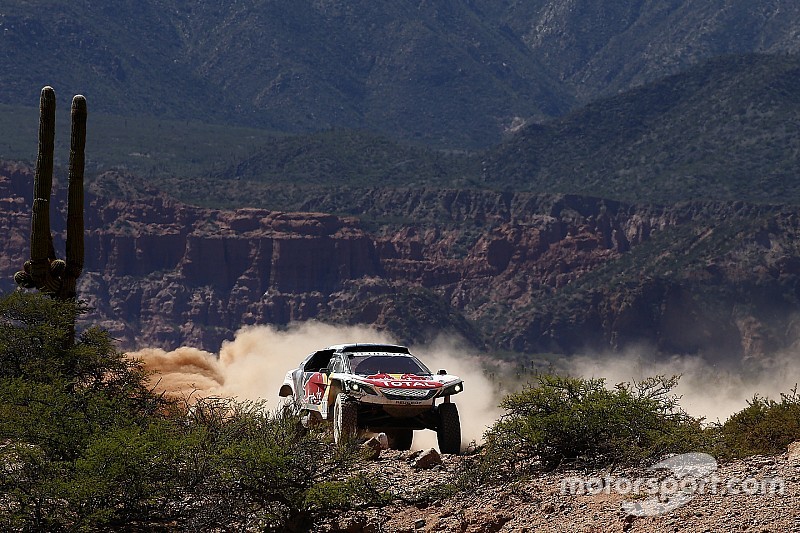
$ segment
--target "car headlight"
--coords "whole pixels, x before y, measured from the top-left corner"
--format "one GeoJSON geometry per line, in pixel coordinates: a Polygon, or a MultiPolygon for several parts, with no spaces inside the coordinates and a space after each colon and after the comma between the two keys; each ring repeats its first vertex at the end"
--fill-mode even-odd
{"type": "Polygon", "coordinates": [[[361,383],[353,381],[348,381],[344,383],[345,391],[348,392],[357,394],[362,393],[373,395],[376,395],[376,393],[372,387],[368,385],[361,383]]]}
{"type": "Polygon", "coordinates": [[[458,382],[442,389],[438,396],[448,396],[459,393],[463,391],[463,382],[458,382]]]}

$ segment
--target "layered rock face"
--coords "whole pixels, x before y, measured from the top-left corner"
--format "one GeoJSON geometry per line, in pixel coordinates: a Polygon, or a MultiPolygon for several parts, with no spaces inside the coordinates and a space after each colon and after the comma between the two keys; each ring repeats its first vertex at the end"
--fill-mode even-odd
{"type": "MultiPolygon", "coordinates": [[[[644,345],[666,353],[703,353],[722,358],[762,357],[794,343],[800,286],[799,216],[793,209],[735,204],[691,204],[669,207],[628,205],[594,198],[468,191],[394,191],[378,189],[359,193],[350,206],[368,216],[414,221],[381,225],[370,234],[355,219],[319,213],[284,213],[258,209],[223,211],[188,206],[156,193],[125,201],[88,195],[86,267],[78,292],[94,308],[87,319],[104,325],[125,349],[147,346],[171,348],[186,344],[214,351],[240,327],[252,324],[284,324],[311,319],[345,323],[363,323],[390,330],[403,342],[425,341],[442,332],[454,333],[480,346],[526,353],[621,349],[644,345]]],[[[0,276],[3,291],[13,290],[12,276],[28,255],[32,169],[8,163],[0,167],[0,221],[6,236],[1,242],[0,276]]],[[[309,208],[330,209],[329,198],[309,199],[309,208]]],[[[63,228],[56,227],[56,247],[63,246],[63,228]]],[[[55,214],[54,225],[65,218],[55,214]]]]}
{"type": "MultiPolygon", "coordinates": [[[[151,345],[169,347],[186,343],[214,349],[242,325],[258,323],[285,323],[317,317],[321,305],[346,281],[378,275],[380,267],[373,240],[351,220],[315,213],[295,214],[252,209],[227,212],[197,208],[178,203],[162,195],[139,201],[113,200],[89,195],[87,204],[86,263],[79,294],[94,308],[88,319],[99,320],[124,347],[151,345]]],[[[3,290],[12,290],[8,274],[20,269],[29,252],[31,168],[6,164],[0,172],[0,195],[4,213],[0,217],[6,237],[2,242],[2,265],[3,290]]],[[[63,229],[57,225],[63,216],[53,216],[56,248],[63,246],[63,229]]],[[[63,210],[61,203],[56,201],[56,210],[63,210]]]]}

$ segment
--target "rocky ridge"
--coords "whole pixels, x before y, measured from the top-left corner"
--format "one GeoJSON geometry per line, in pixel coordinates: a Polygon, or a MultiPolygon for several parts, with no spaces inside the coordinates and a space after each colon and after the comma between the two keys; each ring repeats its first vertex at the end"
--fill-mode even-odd
{"type": "MultiPolygon", "coordinates": [[[[254,208],[224,211],[188,206],[155,191],[127,200],[88,195],[86,268],[79,291],[94,309],[89,319],[106,326],[124,348],[151,346],[170,348],[186,344],[212,350],[246,324],[280,324],[311,319],[373,325],[391,331],[402,342],[422,342],[443,331],[457,334],[477,345],[522,352],[569,353],[586,349],[621,349],[630,344],[645,342],[672,353],[693,353],[710,349],[727,357],[760,357],[794,342],[800,285],[800,218],[794,208],[728,203],[691,203],[672,206],[636,205],[580,196],[481,191],[372,189],[360,192],[347,208],[369,221],[370,231],[354,217],[325,214],[336,204],[336,197],[308,198],[308,213],[286,213],[254,208]]],[[[26,258],[32,168],[7,162],[0,169],[1,224],[5,232],[0,263],[4,290],[12,290],[11,277],[26,258]]],[[[63,246],[62,228],[56,227],[56,247],[63,246]]],[[[112,177],[124,185],[127,175],[112,177]]],[[[55,225],[65,217],[52,216],[55,225]]]]}

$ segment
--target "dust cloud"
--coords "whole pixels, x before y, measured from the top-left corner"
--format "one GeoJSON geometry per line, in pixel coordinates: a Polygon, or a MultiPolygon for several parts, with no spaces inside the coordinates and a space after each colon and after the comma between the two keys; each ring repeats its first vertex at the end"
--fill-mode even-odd
{"type": "MultiPolygon", "coordinates": [[[[282,330],[269,326],[250,326],[237,331],[233,340],[224,342],[218,355],[194,348],[184,347],[171,351],[150,348],[128,353],[128,357],[143,361],[147,370],[153,372],[151,383],[155,390],[188,399],[208,396],[233,397],[239,400],[267,400],[268,407],[275,407],[281,403],[278,393],[286,372],[295,367],[311,352],[330,345],[344,343],[396,343],[388,334],[363,326],[334,326],[311,321],[293,324],[282,330]]],[[[501,393],[488,377],[479,357],[472,355],[455,340],[440,338],[428,346],[412,346],[410,350],[434,372],[442,368],[464,379],[465,391],[453,397],[453,401],[458,405],[461,416],[463,443],[481,442],[483,432],[501,415],[497,406],[501,398],[501,393]]],[[[431,431],[416,431],[413,449],[436,447],[436,434],[431,431]]]]}
{"type": "Polygon", "coordinates": [[[755,395],[780,400],[780,394],[789,392],[800,380],[800,358],[797,353],[780,353],[761,360],[752,360],[736,365],[709,362],[700,356],[653,357],[649,349],[627,351],[623,354],[594,356],[583,356],[571,358],[566,363],[569,374],[578,376],[604,378],[608,386],[659,375],[671,376],[680,375],[679,383],[673,392],[680,397],[680,406],[692,416],[705,418],[707,422],[723,422],[733,414],[747,406],[747,401],[755,395]]]}
{"type": "MultiPolygon", "coordinates": [[[[186,346],[169,352],[158,349],[144,349],[127,355],[143,361],[147,370],[154,372],[151,381],[155,389],[190,399],[207,396],[235,397],[239,400],[266,400],[268,407],[277,407],[281,401],[277,395],[286,373],[313,351],[332,344],[359,342],[396,343],[389,335],[364,326],[337,326],[305,321],[280,330],[272,326],[251,326],[239,330],[232,341],[224,342],[218,355],[186,346]]],[[[605,378],[607,386],[658,375],[681,375],[674,393],[680,396],[680,406],[692,415],[705,418],[707,422],[723,422],[732,414],[745,407],[754,394],[779,399],[781,393],[789,392],[800,380],[800,356],[796,353],[784,353],[736,367],[716,365],[696,356],[655,357],[644,348],[620,354],[573,356],[562,360],[558,370],[576,376],[605,378]]],[[[411,346],[411,350],[434,372],[442,368],[464,379],[465,391],[453,397],[461,415],[462,440],[465,445],[482,442],[483,433],[503,413],[498,405],[503,396],[509,392],[489,377],[485,360],[454,339],[441,337],[429,345],[411,346]]],[[[413,444],[414,449],[436,447],[436,434],[432,431],[416,431],[413,444]]]]}
{"type": "Polygon", "coordinates": [[[170,351],[148,348],[126,354],[130,358],[144,361],[146,370],[154,372],[151,381],[156,391],[186,397],[204,397],[209,396],[232,397],[241,400],[266,400],[272,408],[279,404],[278,392],[287,371],[295,367],[311,352],[329,345],[350,342],[357,338],[361,342],[392,342],[388,336],[365,327],[333,326],[315,322],[305,322],[291,325],[283,331],[271,326],[251,326],[240,329],[235,335],[233,341],[224,341],[218,355],[193,348],[183,347],[170,351]]]}
{"type": "MultiPolygon", "coordinates": [[[[464,391],[452,397],[452,401],[457,404],[459,410],[463,445],[468,445],[473,441],[477,444],[482,443],[485,430],[494,423],[503,412],[498,406],[504,392],[487,375],[484,361],[479,357],[470,353],[457,339],[441,337],[428,346],[411,347],[412,352],[420,358],[434,373],[439,369],[443,369],[464,379],[464,391]]],[[[415,431],[412,449],[425,449],[437,446],[435,433],[431,431],[415,431]]]]}

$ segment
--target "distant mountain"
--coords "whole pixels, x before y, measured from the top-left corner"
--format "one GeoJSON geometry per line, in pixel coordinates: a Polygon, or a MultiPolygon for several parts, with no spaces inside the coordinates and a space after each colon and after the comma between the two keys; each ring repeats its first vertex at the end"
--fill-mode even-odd
{"type": "Polygon", "coordinates": [[[800,34],[796,31],[800,20],[800,4],[791,0],[774,0],[763,2],[743,0],[710,1],[702,0],[619,0],[612,2],[599,2],[592,0],[533,0],[522,2],[506,0],[480,0],[481,9],[490,14],[494,23],[504,25],[520,39],[578,101],[585,103],[605,95],[610,95],[680,71],[714,57],[755,53],[800,52],[800,34]]]}
{"type": "Polygon", "coordinates": [[[186,202],[219,207],[265,207],[284,210],[315,210],[382,220],[401,220],[407,214],[373,199],[382,188],[483,189],[518,192],[579,194],[635,202],[647,201],[662,204],[697,200],[738,201],[779,204],[800,204],[800,182],[796,179],[800,157],[800,55],[748,55],[712,59],[684,72],[588,105],[561,118],[522,128],[500,145],[482,152],[445,152],[408,145],[363,132],[333,131],[309,135],[277,137],[253,150],[249,156],[224,165],[201,177],[162,177],[158,186],[186,202]]]}
{"type": "Polygon", "coordinates": [[[623,0],[619,2],[472,0],[370,2],[366,0],[279,0],[275,1],[241,0],[234,3],[190,2],[183,0],[123,0],[106,5],[86,0],[43,0],[36,3],[8,0],[0,8],[0,103],[35,106],[39,88],[50,83],[61,94],[86,93],[96,112],[181,118],[253,126],[294,133],[342,128],[370,130],[421,143],[454,147],[486,147],[523,123],[560,116],[581,104],[663,77],[722,54],[800,51],[800,7],[788,0],[765,2],[733,0],[724,3],[695,0],[623,0]]]}
{"type": "Polygon", "coordinates": [[[90,1],[29,3],[13,0],[0,10],[0,69],[3,73],[2,103],[35,105],[39,87],[50,83],[63,92],[85,92],[98,111],[132,114],[143,113],[254,125],[293,132],[338,128],[363,128],[389,132],[399,137],[437,144],[483,144],[494,141],[519,117],[557,115],[569,109],[572,101],[519,41],[492,25],[466,1],[428,3],[403,0],[389,3],[288,1],[267,2],[246,0],[230,4],[160,0],[126,1],[99,9],[90,1]]]}
{"type": "Polygon", "coordinates": [[[38,107],[39,90],[45,85],[53,85],[58,95],[86,94],[92,112],[104,112],[128,115],[170,116],[184,118],[195,117],[224,120],[224,110],[215,107],[209,97],[216,88],[194,73],[194,68],[183,60],[185,47],[184,37],[176,23],[177,12],[169,7],[172,2],[126,0],[110,3],[106,2],[45,0],[32,3],[18,0],[8,0],[0,8],[0,82],[3,88],[0,98],[2,103],[38,107]]]}
{"type": "Polygon", "coordinates": [[[664,203],[695,199],[740,200],[779,203],[800,202],[800,182],[796,179],[800,158],[800,57],[751,55],[715,59],[682,73],[605,100],[595,102],[561,119],[528,127],[489,154],[484,163],[485,185],[520,190],[589,194],[603,197],[664,203]]]}

